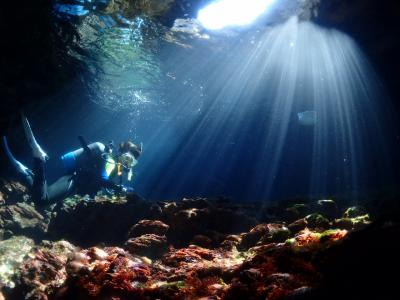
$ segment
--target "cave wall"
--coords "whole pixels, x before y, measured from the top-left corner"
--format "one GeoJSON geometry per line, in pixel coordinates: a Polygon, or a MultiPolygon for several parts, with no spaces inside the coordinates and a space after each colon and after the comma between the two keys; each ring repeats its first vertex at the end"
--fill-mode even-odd
{"type": "Polygon", "coordinates": [[[398,85],[400,81],[400,73],[398,72],[400,65],[400,57],[399,53],[400,47],[400,1],[388,0],[383,1],[375,0],[321,0],[318,15],[314,20],[323,26],[332,27],[342,31],[350,35],[361,47],[382,79],[387,88],[389,93],[398,112],[400,111],[400,90],[398,85]]]}

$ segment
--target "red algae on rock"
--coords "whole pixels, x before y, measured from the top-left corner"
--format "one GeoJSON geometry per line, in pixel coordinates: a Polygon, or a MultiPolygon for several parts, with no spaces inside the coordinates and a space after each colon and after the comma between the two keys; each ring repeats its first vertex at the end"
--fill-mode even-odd
{"type": "Polygon", "coordinates": [[[348,233],[348,231],[339,229],[327,230],[321,233],[309,230],[310,229],[306,228],[295,235],[295,237],[289,240],[288,239],[288,243],[298,247],[313,246],[319,247],[321,243],[326,242],[335,242],[340,240],[344,238],[348,233]]]}
{"type": "Polygon", "coordinates": [[[85,299],[86,296],[98,299],[107,295],[118,294],[121,290],[125,293],[132,294],[140,293],[140,286],[148,281],[151,275],[151,269],[149,265],[138,257],[134,257],[127,252],[120,248],[110,247],[103,250],[96,248],[91,248],[87,250],[81,250],[81,255],[75,256],[72,260],[68,262],[67,269],[69,270],[70,282],[70,287],[78,292],[82,295],[80,299],[85,299]],[[68,267],[78,262],[82,268],[68,267]]]}
{"type": "MultiPolygon", "coordinates": [[[[271,223],[254,224],[253,217],[246,219],[236,227],[229,230],[230,224],[224,224],[221,215],[227,216],[230,223],[240,220],[241,212],[240,205],[227,202],[214,202],[206,199],[196,200],[186,198],[183,202],[158,204],[161,211],[153,220],[149,214],[139,220],[134,218],[124,221],[124,230],[117,231],[122,235],[105,241],[110,245],[118,245],[122,247],[91,247],[84,249],[78,249],[66,242],[48,242],[38,246],[22,264],[20,282],[8,299],[102,300],[106,299],[121,300],[135,299],[142,300],[161,299],[165,300],[216,299],[281,299],[293,295],[300,295],[319,286],[322,276],[315,258],[319,254],[349,236],[348,231],[341,229],[325,229],[327,223],[331,227],[335,225],[334,221],[324,222],[324,226],[310,226],[310,220],[321,220],[317,214],[306,222],[287,226],[285,222],[275,220],[271,223]],[[131,238],[124,244],[123,242],[130,234],[131,238]],[[120,239],[120,243],[113,242],[120,239]]],[[[118,207],[117,213],[122,211],[124,205],[142,204],[143,208],[139,213],[152,211],[145,209],[146,203],[127,202],[109,203],[102,201],[99,205],[96,201],[93,205],[109,206],[113,205],[118,207]]],[[[97,229],[98,239],[103,231],[97,229]]],[[[107,236],[111,234],[111,228],[107,228],[107,236]]],[[[85,208],[79,203],[79,210],[85,208]]]]}
{"type": "Polygon", "coordinates": [[[67,279],[66,264],[69,256],[75,251],[75,247],[67,241],[60,241],[54,243],[46,242],[35,248],[28,256],[30,257],[20,266],[21,276],[20,274],[21,282],[18,288],[11,297],[10,299],[22,297],[21,294],[24,295],[23,299],[48,299],[48,295],[54,294],[61,289],[67,279]]]}
{"type": "Polygon", "coordinates": [[[283,299],[289,295],[318,286],[321,276],[310,258],[309,254],[329,243],[334,243],[346,236],[347,231],[339,230],[332,230],[322,233],[313,232],[307,229],[297,234],[292,242],[262,244],[241,252],[234,246],[230,249],[222,248],[208,249],[193,245],[184,248],[176,249],[171,246],[159,260],[152,261],[145,257],[141,257],[117,247],[107,247],[103,248],[93,247],[77,251],[71,248],[67,260],[65,255],[59,257],[55,254],[48,253],[42,250],[35,253],[35,260],[25,264],[36,270],[35,275],[46,271],[47,280],[24,273],[24,282],[41,282],[28,295],[44,296],[40,299],[84,300],[89,299],[117,299],[121,300],[136,299],[273,299],[283,299]],[[48,267],[44,268],[43,261],[48,267]]]}
{"type": "Polygon", "coordinates": [[[314,286],[318,281],[318,273],[310,263],[302,259],[301,255],[293,251],[291,245],[277,244],[271,244],[252,248],[247,252],[229,251],[222,249],[207,249],[192,245],[186,248],[176,249],[171,248],[168,253],[163,256],[161,260],[153,262],[133,255],[120,248],[90,249],[80,251],[81,255],[76,255],[68,262],[69,266],[78,260],[79,264],[83,264],[82,268],[66,268],[70,270],[68,284],[69,296],[63,299],[127,299],[189,299],[259,299],[263,298],[280,299],[295,290],[303,287],[314,286]]]}

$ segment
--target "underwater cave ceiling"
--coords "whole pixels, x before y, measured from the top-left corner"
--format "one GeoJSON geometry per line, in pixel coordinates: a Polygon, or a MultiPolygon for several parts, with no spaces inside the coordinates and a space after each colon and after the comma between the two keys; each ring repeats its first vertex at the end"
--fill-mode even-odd
{"type": "MultiPolygon", "coordinates": [[[[160,22],[166,26],[171,27],[176,19],[189,18],[196,18],[199,10],[212,1],[210,0],[139,0],[135,1],[125,0],[98,0],[98,9],[105,14],[115,16],[122,15],[124,18],[131,19],[138,15],[143,14],[160,22]]],[[[298,15],[301,19],[308,20],[317,14],[319,4],[321,0],[279,0],[274,3],[273,11],[268,14],[268,20],[264,20],[268,25],[272,25],[284,21],[294,15],[298,15]]]]}
{"type": "Polygon", "coordinates": [[[398,112],[400,109],[400,91],[397,86],[400,81],[399,71],[400,65],[400,58],[398,54],[400,49],[400,23],[398,22],[400,15],[400,2],[393,0],[386,1],[368,0],[354,0],[350,1],[340,0],[321,0],[318,10],[318,16],[315,21],[319,23],[323,26],[332,27],[346,33],[356,40],[368,57],[385,83],[385,85],[393,100],[398,112]]]}
{"type": "MultiPolygon", "coordinates": [[[[1,48],[3,53],[0,63],[1,71],[0,91],[3,107],[0,114],[0,131],[8,126],[10,118],[24,106],[46,102],[45,96],[57,93],[67,84],[75,81],[79,83],[81,78],[92,76],[97,70],[89,69],[87,65],[88,53],[80,44],[82,40],[81,33],[68,21],[55,20],[53,13],[53,1],[49,0],[32,1],[24,0],[2,2],[0,26],[2,33],[1,48]]],[[[396,71],[400,63],[398,55],[400,46],[398,39],[400,32],[398,20],[400,5],[399,1],[387,1],[383,3],[373,0],[280,0],[273,11],[262,25],[271,25],[279,23],[296,14],[302,19],[312,19],[318,23],[344,31],[354,38],[362,47],[387,83],[389,89],[396,101],[399,97],[397,85],[399,76],[396,71]]],[[[84,18],[88,11],[85,6],[96,5],[96,9],[120,22],[140,14],[145,14],[167,27],[171,27],[176,19],[195,17],[199,8],[204,6],[209,0],[139,0],[135,1],[123,0],[113,0],[75,1],[57,1],[67,3],[83,4],[78,23],[84,18]]]]}

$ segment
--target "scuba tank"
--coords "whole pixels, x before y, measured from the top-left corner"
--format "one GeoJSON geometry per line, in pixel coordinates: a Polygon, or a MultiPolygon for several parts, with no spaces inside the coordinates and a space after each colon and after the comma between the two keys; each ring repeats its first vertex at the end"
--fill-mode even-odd
{"type": "Polygon", "coordinates": [[[81,169],[86,169],[89,167],[87,166],[97,168],[96,164],[100,161],[103,154],[105,150],[105,145],[99,142],[95,142],[73,151],[66,153],[61,158],[63,162],[65,169],[67,173],[71,174],[80,170],[81,169]]]}

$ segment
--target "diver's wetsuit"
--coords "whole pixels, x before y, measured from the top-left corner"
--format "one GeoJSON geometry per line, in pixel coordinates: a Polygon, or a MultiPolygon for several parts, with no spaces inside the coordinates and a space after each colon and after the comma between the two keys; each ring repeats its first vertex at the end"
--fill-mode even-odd
{"type": "Polygon", "coordinates": [[[41,204],[46,204],[58,201],[74,194],[87,195],[94,196],[101,188],[112,189],[117,192],[129,190],[129,187],[122,187],[122,175],[125,171],[129,182],[132,177],[132,167],[137,163],[136,158],[142,153],[142,146],[138,147],[131,142],[121,143],[120,150],[125,148],[124,153],[118,155],[118,163],[111,154],[113,146],[111,142],[107,147],[103,144],[99,142],[93,143],[88,145],[80,135],[79,138],[82,148],[68,153],[62,156],[62,159],[67,173],[51,185],[47,185],[46,174],[46,161],[48,157],[37,142],[34,136],[27,118],[22,114],[22,122],[26,137],[31,148],[34,161],[33,171],[26,167],[13,156],[8,146],[7,139],[4,135],[2,146],[9,160],[22,177],[24,181],[31,189],[32,196],[34,201],[41,204]],[[115,183],[111,180],[116,174],[119,179],[119,185],[115,183]]]}
{"type": "Polygon", "coordinates": [[[109,175],[105,171],[105,165],[107,161],[104,144],[97,142],[88,145],[86,149],[82,148],[62,156],[62,159],[67,173],[51,185],[47,185],[45,165],[45,161],[35,158],[34,162],[33,174],[25,178],[26,183],[31,186],[33,199],[36,203],[45,204],[56,202],[74,194],[88,195],[93,196],[102,188],[119,188],[116,184],[109,179],[109,175]]]}

